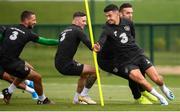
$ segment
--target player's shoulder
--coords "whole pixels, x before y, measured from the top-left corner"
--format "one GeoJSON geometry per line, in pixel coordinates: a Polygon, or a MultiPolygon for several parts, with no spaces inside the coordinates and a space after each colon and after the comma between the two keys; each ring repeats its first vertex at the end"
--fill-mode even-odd
{"type": "Polygon", "coordinates": [[[109,24],[106,22],[102,27],[103,30],[106,31],[110,31],[111,30],[113,25],[109,24]]]}
{"type": "Polygon", "coordinates": [[[82,30],[80,26],[73,24],[71,25],[67,28],[71,28],[73,30],[82,30]]]}
{"type": "Polygon", "coordinates": [[[84,33],[83,29],[79,26],[72,24],[71,27],[72,25],[72,30],[74,31],[71,31],[75,34],[79,35],[84,34],[84,33]]]}
{"type": "Polygon", "coordinates": [[[63,32],[66,32],[73,33],[81,31],[80,27],[79,27],[76,25],[73,24],[69,26],[64,29],[63,32]]]}
{"type": "Polygon", "coordinates": [[[4,32],[6,29],[6,27],[4,26],[0,26],[0,33],[4,33],[4,32]]]}
{"type": "Polygon", "coordinates": [[[31,29],[28,28],[21,24],[17,24],[19,25],[12,25],[7,27],[6,29],[9,31],[9,30],[12,31],[17,31],[24,34],[29,33],[31,33],[31,29]]]}

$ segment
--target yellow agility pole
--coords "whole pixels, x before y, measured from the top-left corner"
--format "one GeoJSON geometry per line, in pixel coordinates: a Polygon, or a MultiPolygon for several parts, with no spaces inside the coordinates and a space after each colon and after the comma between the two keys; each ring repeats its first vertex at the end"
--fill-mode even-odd
{"type": "MultiPolygon", "coordinates": [[[[97,56],[95,52],[93,50],[93,57],[95,65],[97,78],[99,91],[100,96],[101,106],[104,106],[104,102],[102,90],[101,85],[100,77],[99,70],[97,62],[97,56]]],[[[91,42],[92,45],[94,45],[94,40],[92,28],[91,22],[91,18],[89,9],[88,0],[84,0],[85,2],[86,11],[88,23],[89,30],[91,42]]]]}

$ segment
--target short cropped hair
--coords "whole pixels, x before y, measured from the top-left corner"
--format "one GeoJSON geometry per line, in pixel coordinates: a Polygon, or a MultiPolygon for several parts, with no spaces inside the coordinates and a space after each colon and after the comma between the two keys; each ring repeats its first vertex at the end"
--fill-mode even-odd
{"type": "Polygon", "coordinates": [[[23,21],[28,18],[32,15],[35,15],[35,13],[31,11],[26,11],[28,10],[24,11],[21,13],[21,21],[23,21]]]}
{"type": "Polygon", "coordinates": [[[109,5],[104,8],[104,12],[114,11],[118,11],[118,6],[114,5],[115,4],[111,4],[109,5]]]}
{"type": "Polygon", "coordinates": [[[120,6],[119,11],[121,11],[125,8],[132,8],[132,5],[129,3],[124,3],[120,6]]]}
{"type": "Polygon", "coordinates": [[[73,19],[76,17],[83,17],[87,15],[83,12],[77,11],[79,12],[75,12],[73,15],[73,19]]]}

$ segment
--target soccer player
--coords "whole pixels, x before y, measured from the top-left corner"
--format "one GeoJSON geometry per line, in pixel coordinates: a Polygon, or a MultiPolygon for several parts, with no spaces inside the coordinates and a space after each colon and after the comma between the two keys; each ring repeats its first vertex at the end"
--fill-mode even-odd
{"type": "MultiPolygon", "coordinates": [[[[0,65],[3,69],[4,72],[6,72],[11,75],[15,76],[16,78],[10,86],[2,91],[3,95],[4,95],[4,99],[3,99],[6,104],[9,104],[13,91],[17,88],[16,87],[26,79],[32,80],[34,83],[34,88],[38,95],[38,99],[37,104],[53,104],[53,102],[46,97],[43,91],[42,80],[41,75],[31,68],[30,66],[26,65],[24,60],[23,60],[19,57],[23,49],[27,43],[31,41],[36,42],[44,43],[45,44],[49,44],[49,43],[48,39],[43,38],[33,33],[32,33],[31,29],[33,28],[36,23],[36,16],[34,12],[28,11],[23,11],[21,14],[21,23],[17,26],[13,26],[7,27],[3,35],[4,38],[1,44],[0,49],[0,65]]],[[[50,45],[51,44],[54,42],[50,41],[50,45]]]]}
{"type": "MultiPolygon", "coordinates": [[[[145,91],[143,87],[130,79],[127,81],[129,82],[129,86],[131,90],[135,100],[140,104],[153,104],[151,103],[156,102],[159,100],[148,92],[146,91],[145,91]]],[[[133,8],[131,4],[129,3],[124,3],[120,6],[119,10],[121,18],[125,18],[130,20],[131,22],[133,19],[133,8]]],[[[142,73],[143,76],[145,76],[145,73],[142,73]]],[[[135,31],[133,35],[135,38],[135,31]]]]}
{"type": "Polygon", "coordinates": [[[120,18],[120,15],[119,10],[117,6],[113,4],[110,4],[104,8],[104,11],[107,21],[105,25],[102,33],[98,42],[101,46],[99,50],[95,45],[94,49],[97,49],[94,51],[99,51],[98,56],[98,63],[101,68],[102,69],[106,71],[122,77],[127,79],[129,78],[143,86],[145,90],[149,92],[153,95],[157,97],[162,105],[168,105],[168,103],[166,99],[154,89],[150,83],[146,80],[142,74],[143,73],[145,72],[150,78],[153,81],[157,84],[165,95],[169,100],[173,100],[174,96],[172,92],[166,86],[160,76],[157,72],[155,68],[149,60],[144,54],[142,49],[136,44],[134,34],[135,31],[132,22],[126,19],[122,18],[120,18]]]}
{"type": "Polygon", "coordinates": [[[88,94],[89,89],[92,87],[96,80],[96,77],[95,68],[90,66],[90,65],[85,64],[81,64],[74,60],[73,58],[81,41],[91,50],[92,50],[92,46],[91,43],[86,35],[83,31],[86,24],[86,14],[83,12],[75,12],[73,15],[72,25],[71,25],[61,32],[59,36],[59,44],[55,58],[55,66],[58,71],[64,75],[79,76],[80,76],[77,86],[77,90],[74,97],[73,103],[76,104],[96,104],[96,102],[89,97],[88,94]]]}

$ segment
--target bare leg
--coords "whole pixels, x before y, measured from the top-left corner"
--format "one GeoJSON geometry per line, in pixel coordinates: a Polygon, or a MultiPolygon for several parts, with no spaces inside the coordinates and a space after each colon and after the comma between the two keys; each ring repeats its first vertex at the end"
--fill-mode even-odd
{"type": "Polygon", "coordinates": [[[43,94],[43,89],[41,75],[40,74],[32,70],[31,69],[29,76],[28,74],[27,79],[34,81],[34,88],[38,95],[38,96],[42,96],[43,94]]]}
{"type": "Polygon", "coordinates": [[[154,89],[148,81],[144,78],[139,69],[134,69],[136,70],[132,70],[129,75],[130,78],[136,82],[140,84],[149,92],[155,96],[159,99],[161,104],[164,105],[168,105],[168,103],[165,98],[154,89]]]}
{"type": "Polygon", "coordinates": [[[95,82],[97,78],[96,75],[95,68],[90,66],[91,65],[84,65],[84,66],[83,70],[82,75],[86,75],[89,74],[86,81],[85,85],[80,95],[79,100],[87,103],[88,104],[96,104],[95,100],[94,102],[89,96],[88,98],[88,92],[91,87],[92,87],[95,82]]]}
{"type": "MultiPolygon", "coordinates": [[[[3,75],[3,80],[5,80],[9,82],[10,83],[12,83],[15,79],[15,77],[11,76],[7,73],[5,72],[3,75]]],[[[21,89],[25,90],[26,86],[23,82],[21,83],[17,86],[17,87],[21,89]]]]}
{"type": "Polygon", "coordinates": [[[38,99],[37,104],[41,105],[42,104],[54,104],[54,102],[50,101],[45,95],[43,92],[43,88],[41,75],[35,71],[31,69],[30,73],[27,77],[27,79],[34,81],[34,88],[38,95],[38,99]]]}
{"type": "Polygon", "coordinates": [[[73,103],[76,104],[82,103],[83,102],[79,102],[79,96],[83,89],[85,85],[87,78],[88,75],[81,75],[79,79],[78,78],[77,88],[76,92],[74,96],[73,103]]]}
{"type": "MultiPolygon", "coordinates": [[[[97,78],[96,75],[95,68],[90,66],[91,65],[84,65],[84,69],[83,70],[82,75],[86,75],[89,74],[86,81],[85,86],[85,88],[90,89],[93,85],[95,82],[97,78]]],[[[88,91],[86,92],[82,91],[81,95],[85,96],[85,94],[86,96],[88,91]]]]}
{"type": "Polygon", "coordinates": [[[163,81],[161,76],[159,75],[154,66],[151,67],[146,70],[146,72],[150,79],[156,83],[157,85],[162,86],[163,85],[163,81]]]}
{"type": "Polygon", "coordinates": [[[175,97],[172,91],[167,87],[166,86],[163,81],[162,76],[159,75],[154,66],[151,67],[146,70],[147,75],[152,79],[150,80],[154,81],[158,86],[159,84],[159,86],[162,91],[166,96],[169,100],[174,100],[175,97]]]}
{"type": "Polygon", "coordinates": [[[151,87],[150,82],[149,84],[145,78],[144,78],[139,69],[134,69],[136,70],[132,70],[130,73],[129,77],[136,82],[138,82],[140,84],[149,92],[152,90],[152,85],[151,87]]]}
{"type": "Polygon", "coordinates": [[[81,75],[79,79],[78,79],[77,92],[77,93],[81,93],[85,85],[87,79],[87,75],[81,75]]]}

